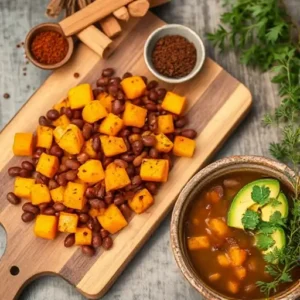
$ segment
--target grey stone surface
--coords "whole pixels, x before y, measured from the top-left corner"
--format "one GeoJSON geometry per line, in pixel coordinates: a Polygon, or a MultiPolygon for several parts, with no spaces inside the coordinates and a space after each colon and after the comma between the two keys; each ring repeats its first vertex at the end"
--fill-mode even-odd
{"type": "MultiPolygon", "coordinates": [[[[17,44],[23,41],[28,30],[36,24],[47,21],[44,15],[47,0],[0,0],[0,127],[3,128],[32,94],[43,82],[49,73],[40,70],[31,65],[25,65],[24,54],[22,48],[16,48],[17,44]],[[9,93],[11,98],[5,99],[1,96],[5,93],[9,93]]],[[[170,249],[169,232],[170,214],[165,220],[151,238],[136,256],[103,299],[108,300],[181,300],[188,299],[193,300],[202,299],[199,295],[183,278],[175,263],[170,249]]],[[[240,65],[237,57],[234,53],[224,54],[217,53],[207,41],[205,41],[206,48],[208,55],[214,59],[249,88],[253,94],[254,104],[251,112],[242,124],[226,143],[215,159],[235,154],[252,154],[269,156],[268,149],[268,143],[277,139],[278,135],[276,129],[267,129],[260,126],[260,120],[265,113],[275,107],[279,100],[276,89],[271,83],[269,74],[261,74],[244,66],[240,65]]],[[[156,13],[168,23],[177,23],[187,25],[193,29],[205,39],[205,33],[216,28],[222,8],[221,0],[172,0],[171,4],[155,9],[156,13]]],[[[74,300],[85,299],[69,284],[60,278],[47,276],[36,280],[24,289],[19,299],[24,300],[74,300]]],[[[300,23],[300,9],[299,0],[287,0],[286,2],[296,21],[300,23]]],[[[0,225],[0,255],[5,251],[5,234],[0,225]]]]}

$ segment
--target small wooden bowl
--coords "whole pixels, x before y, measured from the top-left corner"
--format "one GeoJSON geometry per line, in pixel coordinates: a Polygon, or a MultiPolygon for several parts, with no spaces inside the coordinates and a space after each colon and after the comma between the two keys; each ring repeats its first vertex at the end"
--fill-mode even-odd
{"type": "MultiPolygon", "coordinates": [[[[184,224],[186,213],[190,204],[201,190],[208,184],[215,179],[221,176],[239,171],[254,171],[277,179],[285,186],[292,191],[293,187],[292,181],[295,177],[295,173],[285,165],[273,160],[256,156],[233,156],[218,161],[208,166],[196,174],[188,183],[181,192],[176,203],[173,211],[170,230],[171,232],[171,244],[174,256],[178,266],[187,280],[205,299],[214,300],[232,300],[237,298],[230,298],[218,292],[201,280],[197,274],[190,260],[188,255],[184,238],[184,224]]],[[[290,288],[283,292],[279,293],[272,297],[273,300],[295,300],[300,298],[300,282],[298,279],[290,288]]]]}
{"type": "Polygon", "coordinates": [[[35,59],[32,53],[31,52],[31,44],[34,37],[38,34],[45,31],[54,31],[59,33],[63,36],[65,35],[64,34],[61,28],[58,24],[52,23],[42,23],[32,28],[27,35],[25,41],[25,53],[29,61],[30,61],[36,66],[42,69],[49,70],[53,70],[58,68],[62,66],[68,62],[71,57],[73,53],[74,47],[74,42],[72,37],[65,37],[68,43],[68,51],[66,55],[63,60],[55,64],[51,64],[51,65],[41,63],[35,59]]]}

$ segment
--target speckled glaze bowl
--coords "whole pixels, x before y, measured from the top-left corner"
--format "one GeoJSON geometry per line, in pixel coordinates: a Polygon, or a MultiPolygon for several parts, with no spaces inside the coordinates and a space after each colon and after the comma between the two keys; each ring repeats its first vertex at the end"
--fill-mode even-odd
{"type": "MultiPolygon", "coordinates": [[[[187,280],[205,299],[214,300],[228,300],[237,298],[229,298],[217,292],[200,279],[195,271],[187,253],[184,237],[184,222],[187,210],[191,202],[199,192],[199,191],[213,180],[224,175],[239,171],[254,171],[270,177],[277,178],[284,186],[293,191],[292,183],[295,177],[295,173],[285,165],[273,160],[262,157],[254,156],[233,156],[215,162],[198,172],[188,183],[181,192],[178,198],[173,211],[171,223],[171,244],[174,256],[178,266],[187,280]]],[[[272,297],[273,300],[295,300],[300,299],[300,279],[296,283],[287,290],[272,297]]]]}

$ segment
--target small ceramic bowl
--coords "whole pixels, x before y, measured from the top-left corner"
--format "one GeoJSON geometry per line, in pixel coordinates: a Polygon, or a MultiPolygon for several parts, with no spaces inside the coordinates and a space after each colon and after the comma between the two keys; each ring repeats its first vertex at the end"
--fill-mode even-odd
{"type": "MultiPolygon", "coordinates": [[[[171,244],[174,256],[178,266],[187,280],[205,299],[214,300],[228,300],[237,298],[230,298],[219,293],[202,281],[196,273],[187,253],[184,238],[184,223],[187,211],[190,204],[201,190],[216,178],[239,171],[253,171],[269,177],[277,178],[284,186],[292,191],[293,187],[292,181],[295,177],[295,173],[285,165],[273,160],[256,156],[235,156],[222,159],[208,166],[197,173],[182,190],[178,198],[173,211],[171,223],[171,244]]],[[[273,300],[295,300],[300,298],[300,281],[296,282],[289,289],[272,297],[273,300]]]]}
{"type": "Polygon", "coordinates": [[[203,43],[201,39],[194,31],[187,27],[182,25],[174,24],[169,24],[161,27],[154,31],[148,38],[145,44],[144,49],[144,58],[147,66],[154,76],[163,81],[169,83],[176,84],[185,82],[193,78],[200,70],[203,65],[205,58],[205,49],[203,43]],[[194,69],[187,75],[183,77],[179,78],[173,78],[165,76],[159,73],[155,68],[152,62],[152,53],[156,43],[159,39],[168,35],[179,35],[184,37],[188,40],[193,43],[196,49],[197,53],[197,60],[194,69]]]}
{"type": "Polygon", "coordinates": [[[63,60],[55,64],[48,65],[46,64],[41,63],[36,60],[31,52],[31,44],[34,37],[38,34],[45,31],[54,31],[59,33],[63,35],[64,36],[63,32],[58,24],[52,23],[42,23],[32,28],[27,35],[25,41],[25,53],[29,61],[33,63],[36,66],[42,69],[49,70],[53,70],[58,68],[62,66],[68,62],[72,55],[74,48],[74,42],[72,37],[65,37],[68,43],[68,51],[66,55],[63,60]]]}

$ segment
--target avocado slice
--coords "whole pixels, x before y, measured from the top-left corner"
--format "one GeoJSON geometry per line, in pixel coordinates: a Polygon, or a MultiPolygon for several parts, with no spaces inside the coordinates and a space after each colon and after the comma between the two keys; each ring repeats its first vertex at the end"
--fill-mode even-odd
{"type": "Polygon", "coordinates": [[[268,204],[265,206],[261,208],[261,217],[263,221],[269,222],[270,218],[273,214],[275,211],[279,211],[281,213],[282,217],[282,218],[286,218],[288,216],[288,212],[289,208],[288,205],[288,201],[285,195],[281,192],[280,191],[279,197],[278,195],[277,199],[281,204],[278,205],[274,207],[270,204],[268,204]]]}
{"type": "Polygon", "coordinates": [[[255,185],[268,187],[270,190],[270,198],[276,198],[280,191],[280,184],[278,180],[272,179],[259,179],[248,184],[241,189],[237,194],[233,200],[229,209],[227,217],[227,222],[228,226],[237,228],[244,229],[242,222],[242,218],[247,209],[257,203],[252,200],[251,196],[252,190],[255,185]]]}

